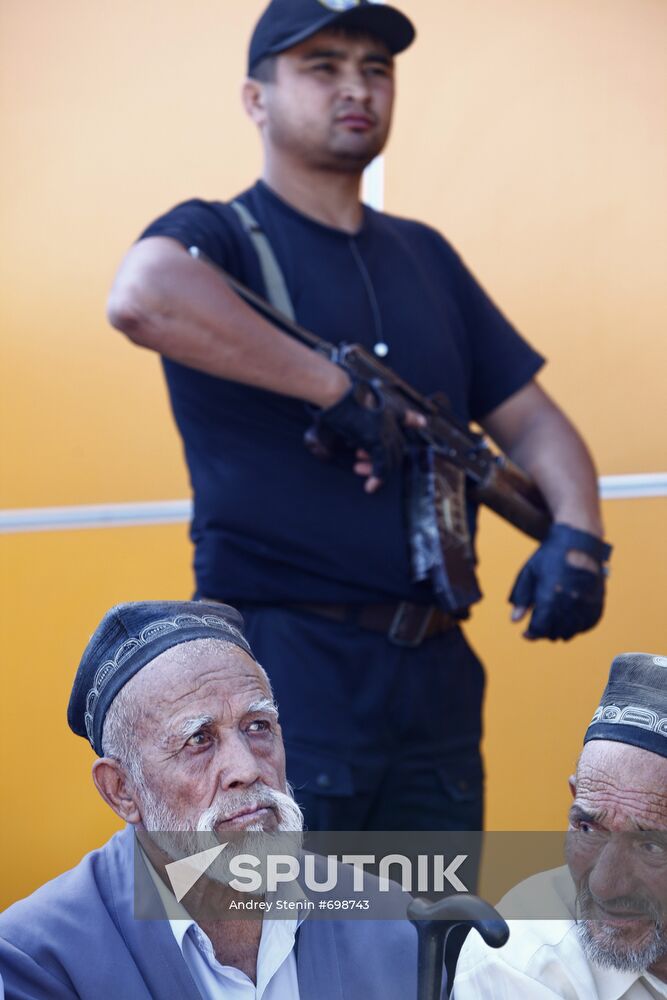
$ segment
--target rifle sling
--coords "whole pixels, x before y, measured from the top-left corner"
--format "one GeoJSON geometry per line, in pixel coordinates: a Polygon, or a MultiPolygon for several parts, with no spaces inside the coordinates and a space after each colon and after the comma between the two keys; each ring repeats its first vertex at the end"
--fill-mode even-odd
{"type": "Polygon", "coordinates": [[[259,261],[267,298],[272,305],[292,321],[296,320],[293,306],[282,271],[269,241],[261,227],[250,211],[240,201],[236,200],[230,203],[254,247],[259,261]]]}

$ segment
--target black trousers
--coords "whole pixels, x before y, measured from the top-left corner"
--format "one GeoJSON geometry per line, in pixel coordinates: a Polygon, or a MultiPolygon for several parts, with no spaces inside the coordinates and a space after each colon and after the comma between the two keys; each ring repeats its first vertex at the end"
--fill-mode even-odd
{"type": "Polygon", "coordinates": [[[238,605],[245,619],[247,636],[256,656],[269,675],[279,707],[287,755],[287,775],[305,815],[308,830],[480,830],[483,823],[483,774],[479,748],[484,677],[482,666],[458,628],[424,641],[416,650],[397,647],[380,634],[368,632],[351,623],[339,623],[299,610],[270,606],[238,605]]]}

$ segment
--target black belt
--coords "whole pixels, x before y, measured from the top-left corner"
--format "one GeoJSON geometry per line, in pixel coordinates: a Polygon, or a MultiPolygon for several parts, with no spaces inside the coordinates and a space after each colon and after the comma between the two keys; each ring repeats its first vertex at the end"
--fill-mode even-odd
{"type": "Polygon", "coordinates": [[[437,607],[421,605],[409,602],[401,602],[392,604],[347,604],[291,603],[281,606],[310,613],[333,621],[352,623],[366,630],[385,634],[392,643],[400,646],[417,647],[426,639],[443,634],[456,626],[460,620],[437,607]]]}

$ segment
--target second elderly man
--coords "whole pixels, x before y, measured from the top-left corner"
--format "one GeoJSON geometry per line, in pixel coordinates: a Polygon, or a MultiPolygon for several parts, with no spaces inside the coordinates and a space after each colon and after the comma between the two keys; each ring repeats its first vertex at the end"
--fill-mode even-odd
{"type": "Polygon", "coordinates": [[[653,1000],[667,997],[667,657],[631,652],[614,659],[606,689],[585,736],[585,744],[570,784],[573,800],[569,816],[568,867],[536,875],[510,893],[498,908],[510,918],[532,911],[533,919],[510,919],[510,941],[498,951],[492,951],[471,935],[461,953],[454,991],[455,1000],[653,1000]]]}

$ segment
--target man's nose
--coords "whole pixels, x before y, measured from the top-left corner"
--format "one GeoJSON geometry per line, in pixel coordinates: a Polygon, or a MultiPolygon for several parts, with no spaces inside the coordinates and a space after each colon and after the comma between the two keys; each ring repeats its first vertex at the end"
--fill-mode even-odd
{"type": "Polygon", "coordinates": [[[363,73],[351,71],[345,75],[341,83],[341,95],[344,99],[362,102],[367,100],[370,95],[370,91],[367,80],[363,73]]]}
{"type": "Polygon", "coordinates": [[[588,881],[590,890],[595,897],[602,902],[627,895],[633,895],[637,893],[637,884],[631,848],[627,838],[617,834],[612,834],[600,851],[590,872],[588,881]]]}
{"type": "Polygon", "coordinates": [[[260,776],[260,771],[257,759],[243,734],[239,733],[228,737],[220,748],[219,778],[220,786],[225,790],[231,790],[251,786],[260,776]]]}

